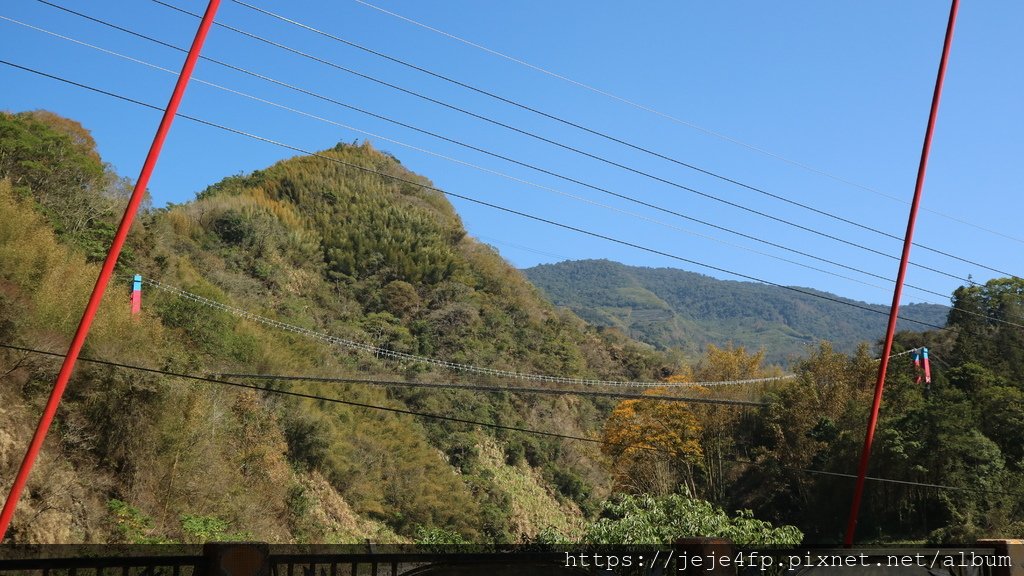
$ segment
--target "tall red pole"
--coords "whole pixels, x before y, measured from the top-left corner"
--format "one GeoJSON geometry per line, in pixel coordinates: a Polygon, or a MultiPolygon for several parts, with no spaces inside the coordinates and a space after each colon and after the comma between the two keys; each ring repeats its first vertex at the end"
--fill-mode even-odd
{"type": "Polygon", "coordinates": [[[879,367],[872,407],[861,457],[844,543],[847,548],[852,546],[868,467],[869,459],[886,377],[888,364],[894,337],[902,289],[911,249],[913,233],[923,188],[928,158],[938,110],[940,98],[958,10],[959,0],[952,0],[943,49],[933,95],[932,103],[920,160],[913,200],[911,207],[897,279],[888,323],[886,336],[879,367]]]}
{"type": "Polygon", "coordinates": [[[153,170],[209,30],[221,0],[210,0],[184,64],[129,201],[75,334],[41,418],[0,515],[0,543],[5,537],[16,507],[29,475],[47,434],[81,349],[84,343],[109,281],[126,238],[143,197],[153,170]]]}

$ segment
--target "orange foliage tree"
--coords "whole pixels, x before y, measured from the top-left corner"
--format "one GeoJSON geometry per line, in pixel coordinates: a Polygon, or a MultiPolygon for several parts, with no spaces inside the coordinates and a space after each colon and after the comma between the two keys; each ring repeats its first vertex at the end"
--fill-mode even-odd
{"type": "MultiPolygon", "coordinates": [[[[606,443],[601,450],[612,458],[612,470],[617,488],[626,492],[665,495],[675,492],[682,483],[694,494],[696,490],[694,479],[694,466],[699,466],[702,460],[701,425],[689,407],[682,403],[662,400],[631,399],[622,402],[616,407],[605,424],[602,438],[606,443]]],[[[668,388],[653,388],[644,393],[651,395],[667,395],[668,388]]],[[[683,379],[679,377],[670,377],[670,381],[683,379]]]]}

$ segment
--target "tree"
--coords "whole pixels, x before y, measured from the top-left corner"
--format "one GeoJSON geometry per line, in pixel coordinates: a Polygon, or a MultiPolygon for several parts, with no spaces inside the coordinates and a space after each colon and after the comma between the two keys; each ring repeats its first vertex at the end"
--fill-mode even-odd
{"type": "MultiPolygon", "coordinates": [[[[726,498],[727,470],[736,465],[727,458],[733,453],[737,438],[736,431],[743,413],[735,407],[711,404],[698,404],[692,409],[701,427],[701,444],[703,456],[703,492],[694,492],[719,503],[726,498]]],[[[717,382],[763,378],[780,375],[781,371],[776,366],[764,367],[764,349],[749,354],[744,347],[735,347],[731,345],[721,348],[712,344],[707,346],[705,356],[698,365],[694,377],[699,382],[717,382]]],[[[745,384],[734,386],[716,386],[713,391],[716,397],[727,399],[750,399],[760,397],[766,388],[762,385],[745,384]]],[[[705,387],[690,390],[696,394],[710,395],[712,390],[705,387]]]]}
{"type": "Polygon", "coordinates": [[[601,518],[586,528],[584,542],[599,544],[670,544],[683,537],[716,537],[729,539],[737,545],[750,546],[754,545],[795,546],[801,542],[803,535],[795,526],[774,526],[770,523],[755,519],[749,510],[740,511],[732,518],[723,510],[706,501],[693,498],[683,492],[658,497],[647,494],[638,496],[621,495],[604,502],[601,518]]]}
{"type": "Polygon", "coordinates": [[[958,288],[953,294],[953,308],[950,312],[948,325],[959,330],[951,359],[955,365],[972,361],[988,367],[1000,375],[1020,381],[1024,380],[1024,330],[1006,323],[1019,323],[1024,314],[1024,278],[997,278],[980,285],[958,288]]]}
{"type": "MultiPolygon", "coordinates": [[[[618,488],[634,493],[668,494],[674,492],[680,483],[684,483],[691,491],[695,490],[693,469],[700,464],[702,456],[700,441],[701,426],[693,413],[684,403],[656,400],[644,400],[632,399],[621,402],[613,411],[604,426],[602,451],[613,459],[612,470],[618,488]]],[[[644,394],[665,395],[668,388],[652,388],[644,394]]]]}
{"type": "Polygon", "coordinates": [[[123,205],[126,181],[118,177],[110,166],[101,161],[90,133],[78,123],[45,111],[35,111],[16,114],[0,112],[0,179],[10,179],[15,191],[33,198],[61,238],[83,248],[90,259],[100,259],[113,234],[117,207],[123,205]]]}

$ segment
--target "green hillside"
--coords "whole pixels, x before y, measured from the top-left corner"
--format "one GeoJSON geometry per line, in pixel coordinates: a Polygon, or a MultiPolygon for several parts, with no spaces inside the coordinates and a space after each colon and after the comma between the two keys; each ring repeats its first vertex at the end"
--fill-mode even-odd
{"type": "MultiPolygon", "coordinates": [[[[770,286],[751,282],[724,281],[678,269],[633,267],[605,260],[585,260],[538,266],[523,271],[530,281],[543,290],[556,305],[568,308],[585,320],[599,326],[615,326],[632,337],[660,348],[680,348],[696,356],[708,344],[724,345],[731,343],[751,349],[765,349],[767,360],[784,363],[805,353],[807,346],[823,340],[832,342],[838,351],[853,352],[861,341],[875,342],[884,333],[886,316],[770,286]]],[[[925,303],[901,307],[901,315],[939,326],[944,325],[949,308],[925,303]]],[[[898,329],[920,331],[925,327],[901,320],[898,329]]],[[[856,303],[887,312],[887,307],[856,303]]],[[[835,295],[821,292],[830,298],[853,302],[835,295]]],[[[812,289],[800,288],[807,292],[818,292],[812,289]]]]}
{"type": "MultiPolygon", "coordinates": [[[[684,536],[727,537],[742,545],[835,543],[848,501],[850,464],[858,455],[878,364],[865,345],[845,354],[824,343],[804,348],[788,374],[764,361],[775,350],[711,345],[687,364],[679,353],[632,341],[618,328],[598,328],[553,305],[491,249],[467,235],[455,211],[439,192],[389,178],[427,182],[368,145],[340,144],[316,158],[298,157],[212,185],[191,202],[145,211],[136,223],[5,542],[195,543],[216,540],[322,543],[390,542],[453,543],[670,543],[684,536]],[[579,393],[640,392],[638,388],[562,384],[555,395],[514,389],[555,385],[467,371],[465,367],[659,383],[628,400],[579,393]],[[130,314],[129,279],[137,272],[145,277],[142,312],[130,314]],[[259,379],[253,375],[330,376],[335,381],[259,379]],[[698,386],[687,383],[747,379],[742,385],[698,386]],[[665,401],[664,394],[682,394],[703,402],[665,401]]],[[[1003,279],[957,290],[946,331],[899,333],[896,351],[927,345],[932,350],[932,384],[919,383],[906,354],[891,363],[861,524],[868,540],[968,544],[980,536],[1024,537],[1024,338],[1020,329],[1024,281],[1003,279]]],[[[59,357],[66,350],[130,185],[104,164],[84,127],[48,112],[0,113],[0,490],[7,491],[55,378],[59,357]]],[[[604,282],[580,281],[574,290],[621,306],[641,302],[653,327],[659,314],[677,314],[683,328],[703,322],[678,310],[701,310],[747,333],[772,333],[768,319],[798,325],[800,317],[839,322],[809,302],[776,300],[748,285],[728,297],[716,282],[698,278],[703,294],[672,293],[619,265],[602,262],[604,282]]],[[[581,264],[583,281],[598,274],[581,264]]]]}
{"type": "MultiPolygon", "coordinates": [[[[302,157],[217,183],[186,204],[149,211],[138,220],[83,355],[188,374],[255,373],[341,376],[434,382],[487,380],[433,365],[336,347],[292,332],[278,330],[145,285],[141,317],[129,317],[127,275],[135,273],[248,312],[386,350],[497,369],[608,379],[655,379],[672,371],[660,355],[613,332],[591,328],[572,314],[557,310],[491,249],[469,237],[443,195],[319,158],[302,157]]],[[[133,527],[123,538],[197,539],[197,526],[277,541],[408,540],[422,530],[448,530],[474,541],[518,541],[549,526],[529,523],[535,517],[558,526],[578,526],[611,487],[597,449],[589,444],[255,392],[82,363],[62,405],[61,418],[12,530],[17,541],[104,541],[127,524],[133,527]],[[509,511],[557,501],[560,507],[544,516],[512,517],[509,511]],[[515,471],[495,471],[492,447],[498,446],[515,471]],[[533,487],[503,485],[502,477],[527,478],[533,487]],[[67,487],[51,487],[47,477],[67,478],[67,487]]],[[[30,348],[65,351],[129,187],[102,162],[87,131],[72,121],[37,112],[0,115],[0,222],[0,341],[30,348]]],[[[596,435],[610,403],[581,398],[335,384],[257,382],[251,384],[369,404],[581,436],[596,435]]],[[[0,438],[0,477],[10,478],[56,368],[52,358],[0,350],[4,426],[0,438]]],[[[341,144],[322,155],[414,181],[427,182],[368,145],[341,144]]]]}

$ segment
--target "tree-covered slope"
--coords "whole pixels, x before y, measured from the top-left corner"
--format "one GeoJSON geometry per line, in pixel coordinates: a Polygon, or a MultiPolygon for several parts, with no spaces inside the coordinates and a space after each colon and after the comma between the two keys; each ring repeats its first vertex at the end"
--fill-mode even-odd
{"type": "MultiPolygon", "coordinates": [[[[654,398],[688,382],[763,379],[783,372],[763,362],[774,341],[815,337],[825,321],[852,330],[860,324],[814,299],[784,299],[755,285],[723,283],[692,274],[685,290],[672,282],[679,271],[637,270],[607,262],[558,264],[565,298],[605,299],[616,313],[646,311],[652,331],[658,314],[673,318],[688,344],[696,334],[761,334],[750,348],[708,345],[700,361],[686,366],[611,329],[597,329],[550,303],[492,250],[467,236],[450,204],[437,192],[358,169],[364,167],[412,182],[426,181],[367,145],[339,145],[316,158],[293,158],[252,174],[226,178],[188,203],[145,212],[132,234],[10,530],[10,542],[151,542],[255,539],[276,542],[671,542],[686,536],[726,536],[747,544],[834,543],[845,519],[851,462],[858,456],[878,365],[865,343],[851,356],[825,343],[805,349],[784,379],[685,390],[704,399],[759,400],[763,405],[677,402],[654,398]],[[620,402],[570,394],[516,393],[520,380],[493,379],[441,366],[441,361],[499,369],[598,378],[662,380],[664,385],[620,402]],[[131,315],[127,290],[132,273],[145,276],[142,313],[131,315]],[[506,386],[504,391],[396,386],[392,383],[506,386]],[[266,375],[331,376],[334,381],[272,379],[266,375]],[[359,346],[329,344],[314,334],[329,335],[359,346]],[[529,434],[525,428],[599,442],[529,434]]],[[[923,384],[906,354],[891,363],[860,525],[866,537],[878,542],[920,540],[967,545],[980,536],[1024,537],[1022,280],[1001,279],[955,291],[956,308],[943,331],[898,333],[896,351],[929,346],[933,381],[923,384]]],[[[127,186],[97,155],[88,132],[71,120],[40,112],[0,115],[0,490],[7,491],[98,271],[95,259],[109,238],[127,186]]]]}
{"type": "MultiPolygon", "coordinates": [[[[582,436],[597,435],[609,404],[581,398],[333,383],[245,381],[258,386],[348,402],[303,399],[124,369],[81,363],[9,535],[19,542],[150,541],[235,537],[314,542],[413,539],[421,530],[448,529],[472,541],[517,541],[545,529],[529,517],[577,528],[611,485],[593,445],[365,408],[353,403],[582,436]],[[552,502],[560,506],[545,516],[512,513],[552,502]],[[495,468],[495,445],[511,469],[495,468]]],[[[192,202],[149,211],[139,218],[83,354],[182,374],[251,373],[355,377],[359,379],[480,382],[480,378],[432,365],[328,345],[320,340],[266,326],[145,284],[141,315],[129,315],[127,275],[136,273],[232,307],[322,333],[392,351],[505,370],[619,379],[655,379],[668,371],[660,355],[611,331],[595,330],[570,313],[557,310],[491,249],[468,237],[451,205],[438,193],[321,158],[301,157],[213,185],[192,202]]],[[[65,350],[98,269],[94,262],[124,202],[124,184],[99,158],[86,129],[49,113],[2,114],[0,122],[0,336],[2,343],[60,352],[65,350]]],[[[0,478],[11,478],[57,367],[48,356],[1,350],[0,478]]],[[[323,156],[424,183],[392,157],[364,145],[340,145],[323,156]]]]}
{"type": "MultiPolygon", "coordinates": [[[[782,362],[804,353],[808,344],[823,340],[831,341],[840,350],[852,352],[860,341],[876,341],[884,331],[886,316],[772,286],[748,282],[724,281],[678,269],[633,267],[605,260],[585,260],[538,266],[523,271],[556,305],[566,307],[595,325],[618,327],[632,337],[662,348],[675,347],[697,354],[709,342],[721,346],[730,342],[751,349],[765,348],[768,360],[782,362]]],[[[901,315],[935,325],[944,325],[949,308],[937,305],[914,304],[901,307],[901,315]]],[[[899,329],[920,330],[926,328],[904,320],[899,325],[899,329]]],[[[819,293],[833,299],[854,302],[832,294],[801,287],[802,291],[819,293]]],[[[860,305],[887,312],[887,307],[855,302],[860,305]]]]}

